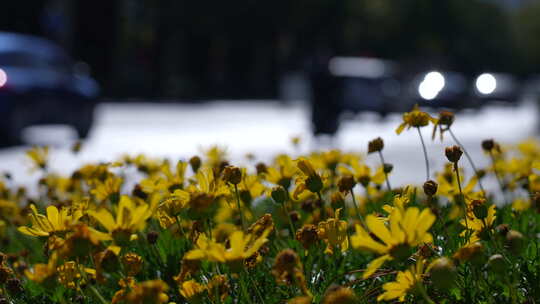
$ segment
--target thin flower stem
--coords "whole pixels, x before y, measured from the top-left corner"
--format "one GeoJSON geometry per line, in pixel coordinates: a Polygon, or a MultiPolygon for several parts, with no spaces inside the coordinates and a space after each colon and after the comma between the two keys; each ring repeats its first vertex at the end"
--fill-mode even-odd
{"type": "MultiPolygon", "coordinates": [[[[467,231],[466,235],[468,236],[469,230],[467,215],[467,210],[466,205],[465,198],[462,191],[460,176],[459,171],[458,163],[456,161],[454,164],[454,170],[456,173],[457,180],[459,192],[460,194],[460,199],[461,201],[459,202],[462,206],[464,213],[465,222],[467,231]]],[[[470,238],[468,237],[467,237],[468,239],[470,238]]]]}
{"type": "Polygon", "coordinates": [[[489,151],[489,154],[491,159],[494,172],[495,175],[501,191],[504,201],[506,201],[506,196],[505,194],[503,182],[496,167],[496,161],[492,151],[489,151]]]}
{"type": "Polygon", "coordinates": [[[245,274],[249,279],[255,290],[258,297],[259,297],[260,303],[265,303],[265,302],[259,289],[256,283],[250,275],[248,271],[245,268],[244,270],[245,274]]]}
{"type": "Polygon", "coordinates": [[[356,212],[358,218],[364,228],[364,229],[368,229],[366,224],[360,212],[360,210],[356,201],[353,189],[351,189],[350,194],[351,192],[352,199],[356,212]]]}
{"type": "Polygon", "coordinates": [[[455,142],[463,151],[478,179],[478,184],[480,189],[485,197],[486,193],[484,189],[483,185],[479,176],[477,168],[474,163],[471,157],[465,148],[460,142],[454,134],[450,128],[448,128],[448,131],[451,136],[455,142]]]}
{"type": "Polygon", "coordinates": [[[291,237],[295,238],[295,233],[296,231],[293,223],[289,214],[288,209],[286,206],[286,202],[283,202],[283,208],[286,216],[288,220],[290,231],[291,229],[291,237]]]}
{"type": "Polygon", "coordinates": [[[430,178],[430,172],[429,163],[426,146],[421,133],[420,127],[416,127],[417,130],[420,138],[423,150],[425,162],[426,172],[426,180],[429,180],[430,178]]]}
{"type": "Polygon", "coordinates": [[[388,175],[384,167],[385,165],[385,161],[383,156],[382,151],[379,150],[378,153],[380,159],[383,167],[383,171],[385,176],[386,184],[389,191],[393,190],[392,189],[390,184],[388,175]]]}
{"type": "Polygon", "coordinates": [[[422,283],[418,283],[417,285],[420,292],[425,301],[430,304],[435,304],[435,302],[430,298],[425,289],[422,283]]]}
{"type": "Polygon", "coordinates": [[[237,202],[238,211],[240,215],[241,222],[243,230],[245,231],[246,229],[245,222],[241,206],[240,202],[240,198],[237,184],[234,184],[236,200],[237,202]]]}
{"type": "Polygon", "coordinates": [[[90,290],[99,301],[102,304],[108,304],[108,303],[99,292],[94,286],[90,285],[89,288],[90,290]]]}
{"type": "Polygon", "coordinates": [[[321,203],[321,220],[326,218],[326,214],[325,203],[320,192],[317,192],[318,197],[321,203]]]}

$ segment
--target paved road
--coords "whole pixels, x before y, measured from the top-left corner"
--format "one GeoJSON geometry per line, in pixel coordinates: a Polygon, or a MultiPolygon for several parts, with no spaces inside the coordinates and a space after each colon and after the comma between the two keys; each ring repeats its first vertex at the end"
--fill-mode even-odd
{"type": "MultiPolygon", "coordinates": [[[[392,180],[393,184],[416,183],[423,182],[425,173],[422,152],[416,132],[410,131],[397,136],[394,131],[401,121],[401,115],[391,115],[383,120],[371,114],[364,114],[344,122],[332,145],[326,144],[322,145],[311,138],[309,130],[308,109],[302,105],[284,106],[276,102],[244,102],[218,101],[202,105],[138,103],[105,103],[98,106],[96,122],[82,152],[76,157],[69,152],[69,141],[63,129],[53,128],[39,129],[29,133],[34,142],[55,143],[52,153],[52,169],[61,172],[68,172],[84,162],[110,160],[124,153],[146,153],[152,156],[165,156],[173,159],[186,158],[213,144],[227,146],[233,161],[243,163],[245,153],[254,153],[258,159],[265,160],[280,152],[297,153],[290,144],[290,137],[298,135],[304,138],[301,152],[332,146],[349,151],[365,151],[368,141],[378,136],[384,139],[386,161],[395,164],[392,180]]],[[[502,143],[511,144],[532,136],[536,136],[537,110],[535,104],[525,102],[516,107],[492,106],[476,111],[458,113],[453,130],[481,167],[487,161],[480,148],[480,140],[487,138],[494,138],[502,143]]],[[[36,177],[28,174],[29,166],[23,154],[25,147],[16,147],[0,151],[0,171],[11,171],[17,183],[26,183],[36,177]]],[[[445,161],[443,149],[453,143],[448,137],[444,142],[428,140],[428,153],[434,170],[441,168],[445,161]]],[[[424,130],[425,139],[430,137],[431,128],[424,130]]],[[[369,163],[379,161],[373,156],[368,156],[369,163]]]]}

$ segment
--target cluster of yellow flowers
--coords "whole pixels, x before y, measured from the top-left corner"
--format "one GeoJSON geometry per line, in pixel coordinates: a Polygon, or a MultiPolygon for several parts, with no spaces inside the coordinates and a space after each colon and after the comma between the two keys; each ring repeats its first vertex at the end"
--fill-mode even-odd
{"type": "Polygon", "coordinates": [[[197,156],[175,162],[141,155],[125,156],[114,162],[83,165],[68,177],[49,171],[49,149],[36,146],[26,153],[41,175],[36,188],[17,187],[8,174],[0,182],[0,303],[23,303],[45,298],[50,302],[72,303],[366,303],[380,301],[475,302],[491,293],[498,294],[493,299],[516,303],[539,298],[536,278],[540,278],[538,245],[540,204],[540,146],[533,140],[522,142],[515,148],[502,146],[492,140],[483,141],[482,146],[491,164],[485,168],[477,168],[452,132],[453,114],[445,111],[436,119],[416,107],[405,115],[396,133],[415,127],[424,146],[421,128],[433,124],[433,134],[448,132],[457,144],[440,153],[450,161],[432,180],[426,155],[427,179],[423,185],[392,188],[390,183],[393,166],[383,159],[384,141],[380,138],[372,139],[367,148],[368,155],[378,154],[382,163],[377,167],[368,167],[362,154],[331,150],[295,157],[284,154],[267,163],[255,162],[251,157],[243,168],[229,164],[226,151],[216,146],[197,156]],[[492,290],[477,291],[495,285],[486,271],[493,273],[515,272],[492,290]],[[500,188],[488,192],[481,183],[487,178],[497,179],[500,188]],[[461,157],[464,152],[473,170],[466,176],[461,157]],[[495,206],[497,200],[509,204],[495,206]]]}

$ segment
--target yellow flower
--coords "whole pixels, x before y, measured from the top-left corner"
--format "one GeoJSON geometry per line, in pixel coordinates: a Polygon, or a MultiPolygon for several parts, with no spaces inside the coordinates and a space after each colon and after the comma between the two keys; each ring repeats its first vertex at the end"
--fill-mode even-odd
{"type": "Polygon", "coordinates": [[[285,189],[289,189],[291,182],[292,178],[295,174],[297,170],[291,158],[287,155],[281,154],[283,155],[278,155],[274,161],[274,165],[266,169],[267,173],[264,174],[264,178],[269,182],[274,184],[283,186],[285,189]]]}
{"type": "Polygon", "coordinates": [[[388,228],[384,220],[372,215],[366,216],[366,223],[371,233],[369,233],[362,227],[356,224],[356,234],[351,237],[351,243],[354,249],[366,250],[381,255],[381,256],[370,263],[363,276],[365,279],[370,276],[386,261],[394,259],[404,259],[410,256],[410,252],[413,247],[423,243],[431,243],[433,239],[432,235],[428,231],[434,222],[436,218],[428,208],[424,209],[420,212],[418,208],[414,207],[410,207],[402,211],[396,208],[391,213],[388,218],[388,228]]]}
{"type": "MultiPolygon", "coordinates": [[[[469,210],[467,216],[467,221],[464,219],[461,220],[460,223],[463,227],[467,227],[467,224],[469,229],[473,231],[473,234],[471,235],[471,239],[481,238],[482,234],[487,232],[487,231],[492,229],[494,222],[496,218],[496,205],[491,205],[487,210],[487,216],[483,219],[477,218],[472,210],[469,210]]],[[[462,231],[461,236],[466,235],[467,231],[462,231]]]]}
{"type": "Polygon", "coordinates": [[[126,295],[126,302],[134,304],[158,304],[167,303],[169,299],[166,293],[165,293],[169,288],[167,284],[161,280],[152,280],[148,281],[145,281],[141,283],[135,284],[131,289],[126,295]]]}
{"type": "Polygon", "coordinates": [[[6,228],[7,227],[6,222],[0,219],[0,239],[1,239],[5,236],[6,228]]]}
{"type": "Polygon", "coordinates": [[[110,238],[114,240],[118,245],[125,245],[130,241],[132,233],[143,230],[146,224],[146,221],[151,215],[147,204],[142,204],[137,207],[128,196],[124,195],[120,198],[117,212],[116,213],[116,220],[113,216],[111,212],[104,208],[99,209],[98,211],[91,210],[87,211],[89,215],[94,218],[108,231],[110,238]]]}
{"type": "Polygon", "coordinates": [[[328,254],[333,254],[335,246],[339,246],[342,252],[346,251],[349,246],[347,231],[347,222],[339,219],[341,208],[336,210],[334,218],[329,218],[328,220],[320,222],[318,225],[318,237],[323,240],[328,244],[324,252],[328,254]]]}
{"type": "Polygon", "coordinates": [[[119,195],[120,189],[122,183],[122,179],[118,177],[111,175],[103,183],[99,180],[95,180],[93,184],[95,188],[89,191],[95,196],[97,200],[102,201],[109,199],[116,199],[113,197],[119,195]]]}
{"type": "Polygon", "coordinates": [[[47,264],[43,264],[39,263],[34,265],[32,269],[28,270],[25,270],[25,274],[28,279],[37,283],[42,283],[51,279],[56,275],[57,271],[57,263],[58,257],[56,253],[53,253],[49,259],[47,264]]]}
{"type": "Polygon", "coordinates": [[[524,211],[530,208],[531,206],[531,202],[530,200],[526,200],[522,198],[518,198],[514,200],[512,204],[512,207],[514,210],[519,212],[524,211]]]}
{"type": "Polygon", "coordinates": [[[204,294],[207,290],[207,287],[199,283],[194,280],[190,280],[182,283],[179,287],[179,291],[182,296],[183,297],[190,303],[199,303],[202,299],[204,295],[204,294]]]}
{"type": "Polygon", "coordinates": [[[80,217],[82,217],[82,213],[77,212],[70,214],[68,208],[63,208],[59,211],[57,207],[53,206],[46,207],[47,216],[42,215],[37,212],[35,205],[31,204],[30,207],[31,211],[30,215],[32,226],[30,227],[23,226],[18,228],[21,233],[32,236],[49,236],[58,233],[63,233],[70,230],[73,225],[77,222],[80,217]]]}
{"type": "Polygon", "coordinates": [[[424,267],[424,262],[420,259],[416,264],[408,270],[398,272],[395,282],[389,282],[384,284],[382,288],[385,292],[377,297],[377,301],[390,300],[398,299],[398,301],[403,302],[407,294],[412,292],[418,284],[422,284],[423,279],[424,267]]]}
{"type": "Polygon", "coordinates": [[[76,281],[78,281],[79,280],[81,276],[77,267],[77,266],[76,262],[72,261],[67,261],[69,262],[66,262],[62,265],[57,267],[58,277],[58,281],[67,288],[74,289],[76,288],[76,281]]]}
{"type": "Polygon", "coordinates": [[[226,263],[230,266],[232,271],[237,272],[243,265],[243,261],[254,254],[268,241],[267,237],[272,228],[268,228],[258,236],[258,237],[252,234],[246,234],[241,231],[234,231],[229,237],[229,247],[215,241],[207,238],[205,234],[201,234],[197,240],[195,248],[185,254],[185,258],[192,260],[206,260],[216,262],[226,263]]]}
{"type": "Polygon", "coordinates": [[[403,121],[396,130],[396,133],[399,134],[407,127],[408,129],[412,127],[418,127],[416,128],[427,126],[431,122],[435,124],[437,120],[429,115],[429,114],[420,110],[416,103],[412,111],[403,114],[403,121]]]}
{"type": "Polygon", "coordinates": [[[26,151],[27,158],[28,156],[34,164],[37,169],[46,169],[47,167],[49,149],[48,146],[38,147],[39,146],[35,146],[30,149],[26,151]]]}
{"type": "Polygon", "coordinates": [[[296,181],[296,187],[293,194],[293,198],[297,199],[300,194],[306,190],[308,190],[313,193],[320,193],[324,186],[323,180],[321,176],[316,171],[310,161],[304,158],[302,158],[297,161],[297,165],[301,173],[300,177],[296,181]]]}
{"type": "Polygon", "coordinates": [[[142,269],[143,264],[143,260],[142,257],[134,253],[128,253],[123,256],[121,260],[125,270],[126,270],[128,276],[134,276],[138,274],[142,269]]]}

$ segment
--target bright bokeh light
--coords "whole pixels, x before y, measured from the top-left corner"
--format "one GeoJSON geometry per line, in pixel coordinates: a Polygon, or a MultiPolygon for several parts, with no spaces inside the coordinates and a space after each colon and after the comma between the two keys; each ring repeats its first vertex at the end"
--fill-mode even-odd
{"type": "Polygon", "coordinates": [[[497,82],[495,77],[491,74],[486,73],[479,75],[476,81],[476,87],[479,92],[486,95],[494,92],[497,86],[497,82]]]}
{"type": "Polygon", "coordinates": [[[0,88],[4,86],[7,82],[7,75],[5,71],[1,69],[0,70],[0,88]]]}
{"type": "Polygon", "coordinates": [[[426,100],[432,100],[436,98],[440,91],[444,88],[445,84],[445,79],[441,72],[433,71],[426,74],[423,80],[418,87],[418,91],[421,97],[426,100]]]}

